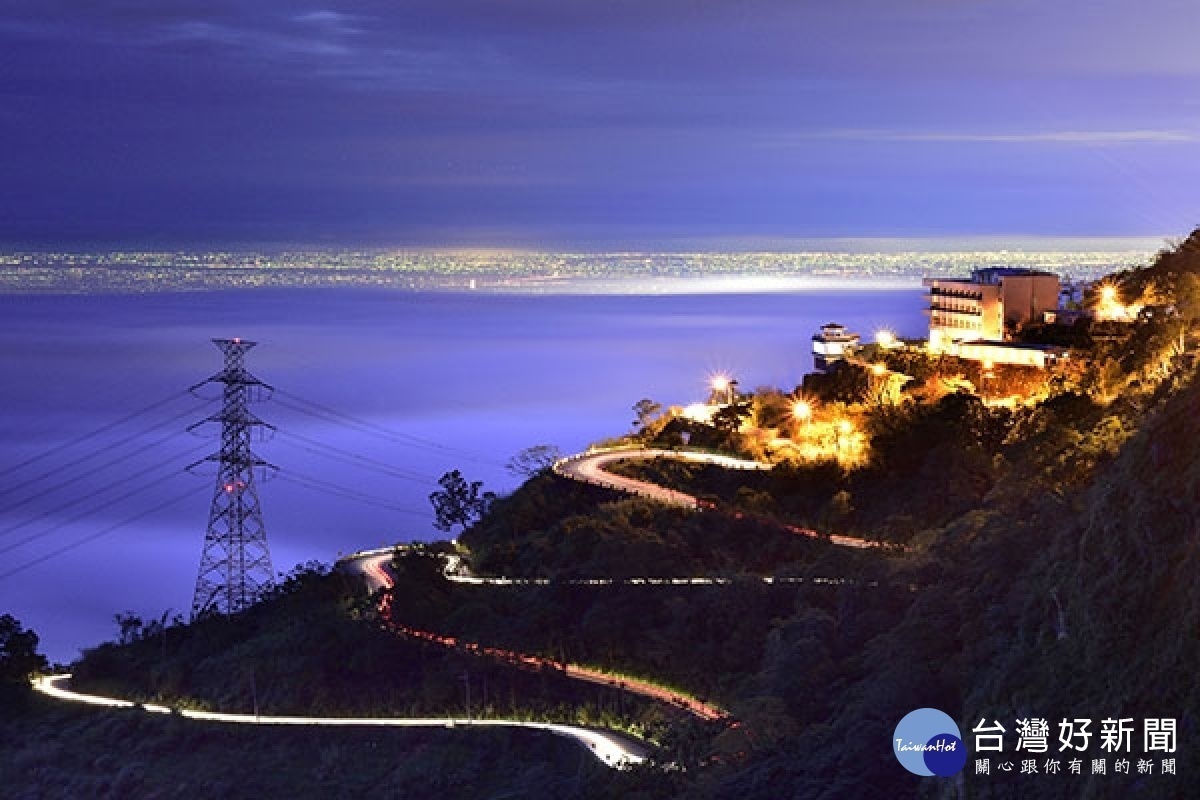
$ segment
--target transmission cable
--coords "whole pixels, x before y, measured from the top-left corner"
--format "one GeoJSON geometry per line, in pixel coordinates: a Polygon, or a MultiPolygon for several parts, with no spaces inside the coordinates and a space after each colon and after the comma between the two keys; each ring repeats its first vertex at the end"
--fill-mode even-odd
{"type": "Polygon", "coordinates": [[[92,542],[125,526],[129,525],[157,512],[177,504],[194,495],[193,489],[188,490],[147,510],[119,522],[110,525],[100,530],[1,573],[0,580],[4,579],[57,557],[77,548],[92,542]]]}
{"type": "MultiPolygon", "coordinates": [[[[129,460],[146,451],[154,448],[177,436],[179,431],[172,431],[165,436],[125,454],[109,460],[87,472],[59,482],[14,503],[0,508],[5,513],[10,512],[46,495],[86,479],[103,470],[129,460]]],[[[168,421],[152,428],[148,432],[160,428],[175,420],[168,421]]],[[[123,444],[145,434],[138,434],[118,444],[123,444]]],[[[199,449],[207,449],[207,444],[199,447],[191,448],[189,453],[199,449]]],[[[89,459],[106,451],[102,450],[86,457],[89,459]]],[[[56,471],[45,473],[40,478],[48,477],[56,471]]],[[[5,531],[0,531],[1,536],[5,531]]]]}
{"type": "MultiPolygon", "coordinates": [[[[105,493],[115,487],[127,483],[128,478],[123,478],[117,481],[111,482],[85,495],[78,497],[39,514],[0,530],[0,538],[15,531],[97,496],[105,493]]],[[[200,450],[207,449],[207,444],[201,444],[145,468],[151,471],[156,470],[178,460],[185,459],[200,450]]],[[[163,440],[150,444],[113,462],[123,461],[160,444],[163,440]]],[[[60,487],[52,487],[23,501],[20,505],[60,487]]],[[[13,506],[2,510],[6,512],[18,506],[13,506]]],[[[141,473],[138,479],[144,479],[145,475],[141,473]]]]}
{"type": "Polygon", "coordinates": [[[281,471],[278,475],[279,479],[315,490],[337,495],[345,499],[364,503],[400,513],[427,518],[429,513],[405,507],[396,505],[385,499],[363,493],[341,485],[293,472],[287,472],[281,471]]]}
{"type": "Polygon", "coordinates": [[[302,398],[283,390],[276,389],[276,402],[285,407],[324,421],[349,426],[363,432],[409,446],[421,448],[491,466],[505,466],[498,462],[481,455],[409,434],[398,432],[302,398]],[[283,399],[280,394],[291,400],[283,399]]]}
{"type": "Polygon", "coordinates": [[[139,487],[131,491],[110,499],[97,507],[87,509],[65,521],[56,524],[38,533],[30,535],[16,542],[10,544],[0,549],[0,555],[4,555],[27,544],[57,532],[66,527],[126,500],[156,488],[162,483],[185,473],[181,471],[158,481],[141,480],[139,487]]]}
{"type": "Polygon", "coordinates": [[[101,435],[130,421],[160,408],[182,397],[190,396],[185,390],[173,394],[166,398],[127,415],[100,428],[44,451],[17,464],[0,469],[0,476],[6,475],[35,463],[62,451],[101,435]]]}
{"type": "Polygon", "coordinates": [[[292,445],[308,452],[395,477],[429,485],[437,485],[432,477],[347,450],[301,435],[278,429],[277,435],[284,439],[292,439],[312,445],[292,443],[292,445]]]}

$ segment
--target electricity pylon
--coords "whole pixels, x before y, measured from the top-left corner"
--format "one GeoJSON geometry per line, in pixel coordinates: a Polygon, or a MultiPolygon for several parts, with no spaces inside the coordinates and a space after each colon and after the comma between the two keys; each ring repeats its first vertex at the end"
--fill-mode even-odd
{"type": "Polygon", "coordinates": [[[274,427],[264,422],[249,411],[249,403],[268,398],[274,389],[249,373],[244,367],[245,353],[257,343],[236,338],[212,340],[224,355],[224,370],[190,388],[193,393],[209,383],[222,385],[222,407],[219,412],[191,426],[189,431],[207,423],[221,423],[221,451],[189,465],[189,471],[207,462],[217,463],[216,481],[192,605],[193,618],[211,609],[229,615],[251,606],[273,580],[273,571],[255,478],[256,470],[262,475],[274,470],[274,466],[258,458],[251,449],[251,441],[256,432],[273,431],[274,427]]]}

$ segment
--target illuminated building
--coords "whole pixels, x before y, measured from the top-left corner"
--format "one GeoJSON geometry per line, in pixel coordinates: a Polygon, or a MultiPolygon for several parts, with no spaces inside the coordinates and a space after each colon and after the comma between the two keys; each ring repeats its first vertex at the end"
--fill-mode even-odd
{"type": "Polygon", "coordinates": [[[974,341],[961,343],[953,346],[953,354],[967,360],[983,362],[985,367],[989,364],[996,365],[1000,364],[1032,367],[1043,369],[1067,357],[1067,348],[1049,345],[1011,343],[1007,342],[974,341]]]}
{"type": "Polygon", "coordinates": [[[842,325],[833,322],[823,325],[819,333],[812,335],[812,349],[815,369],[820,372],[826,372],[835,364],[843,360],[859,346],[861,338],[859,334],[851,333],[842,325]]]}
{"type": "Polygon", "coordinates": [[[969,280],[959,279],[927,278],[922,283],[929,289],[930,349],[939,352],[949,351],[955,342],[1004,341],[1007,328],[1018,327],[1031,320],[1041,320],[1044,312],[1058,308],[1060,284],[1058,276],[1048,272],[1017,268],[994,267],[975,270],[969,280]]]}

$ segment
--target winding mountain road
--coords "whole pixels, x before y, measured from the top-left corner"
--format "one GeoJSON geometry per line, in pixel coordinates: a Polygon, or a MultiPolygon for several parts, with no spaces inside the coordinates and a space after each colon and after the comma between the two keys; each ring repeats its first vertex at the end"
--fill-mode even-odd
{"type": "MultiPolygon", "coordinates": [[[[649,498],[671,505],[696,510],[714,510],[715,504],[685,493],[645,481],[618,475],[606,470],[606,466],[626,460],[646,460],[662,458],[694,463],[713,464],[727,469],[750,470],[767,470],[773,468],[771,464],[704,452],[642,448],[596,449],[561,459],[552,466],[555,473],[572,480],[649,498]]],[[[853,548],[872,548],[886,546],[882,542],[832,533],[827,539],[834,545],[853,548]]],[[[821,534],[815,530],[778,522],[761,516],[755,518],[775,525],[786,532],[814,539],[821,538],[821,534]]],[[[732,515],[737,518],[752,516],[744,512],[732,511],[732,515]]]]}
{"type": "MultiPolygon", "coordinates": [[[[180,709],[73,691],[68,686],[70,674],[40,676],[33,680],[34,690],[61,700],[113,708],[139,708],[148,713],[174,715],[189,719],[232,724],[315,726],[406,727],[502,727],[534,729],[574,740],[607,766],[620,769],[646,761],[648,751],[644,745],[625,735],[570,725],[503,719],[419,718],[358,718],[283,716],[224,713],[180,709]]],[[[772,465],[709,453],[652,449],[593,450],[561,460],[553,465],[554,472],[570,479],[653,499],[671,505],[695,510],[712,509],[713,505],[684,492],[608,472],[604,467],[624,460],[666,458],[742,470],[767,470],[772,465]]],[[[399,634],[533,668],[558,669],[569,678],[607,686],[674,706],[704,720],[729,720],[728,714],[718,707],[642,680],[615,675],[588,667],[459,640],[455,637],[414,629],[397,623],[392,617],[391,596],[386,594],[382,611],[389,627],[399,634]]],[[[373,591],[392,587],[395,583],[387,568],[397,548],[363,551],[338,561],[361,574],[373,591]]],[[[583,584],[705,585],[730,583],[726,578],[652,578],[586,579],[568,582],[583,584]]],[[[515,585],[550,583],[539,579],[479,578],[456,569],[452,560],[448,560],[446,578],[457,583],[515,585]]],[[[830,535],[831,543],[851,547],[875,547],[880,543],[852,537],[830,535]]],[[[781,528],[799,535],[818,537],[817,531],[780,524],[781,528]]],[[[807,579],[765,577],[763,582],[800,583],[807,579]]],[[[812,578],[808,582],[836,584],[848,582],[837,578],[812,578]]]]}
{"type": "Polygon", "coordinates": [[[606,470],[606,466],[628,460],[645,460],[664,458],[693,463],[711,464],[728,469],[749,470],[769,470],[770,464],[704,452],[642,448],[638,449],[596,449],[561,459],[552,466],[558,475],[577,481],[653,499],[666,504],[692,509],[704,507],[697,497],[648,482],[615,474],[606,470]]]}
{"type": "MultiPolygon", "coordinates": [[[[412,628],[396,622],[393,617],[390,596],[385,596],[382,612],[390,628],[401,635],[506,661],[520,666],[561,671],[566,677],[613,688],[670,705],[705,720],[720,720],[729,717],[724,710],[687,695],[638,679],[609,673],[586,666],[555,661],[547,657],[520,653],[505,649],[464,641],[455,637],[412,628]]],[[[391,588],[395,583],[387,568],[395,551],[375,552],[371,554],[348,558],[339,563],[359,572],[364,578],[372,591],[391,588]]]]}
{"type": "Polygon", "coordinates": [[[613,768],[623,768],[645,761],[648,751],[644,746],[627,737],[610,732],[563,724],[501,719],[423,718],[358,718],[283,716],[224,713],[170,708],[162,705],[137,703],[127,700],[73,691],[66,686],[71,678],[69,674],[36,677],[32,683],[35,690],[56,699],[109,708],[139,708],[148,713],[179,716],[186,719],[232,724],[306,726],[437,728],[475,727],[480,728],[523,728],[537,730],[568,738],[580,744],[602,763],[613,768]]]}

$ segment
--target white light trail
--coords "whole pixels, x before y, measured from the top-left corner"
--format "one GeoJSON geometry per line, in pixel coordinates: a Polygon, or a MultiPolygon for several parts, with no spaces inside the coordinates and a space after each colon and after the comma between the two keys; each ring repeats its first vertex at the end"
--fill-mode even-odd
{"type": "Polygon", "coordinates": [[[602,763],[611,768],[626,768],[646,761],[646,749],[616,735],[572,725],[501,719],[417,718],[353,718],[255,715],[176,709],[154,704],[143,704],[121,699],[72,691],[62,685],[70,679],[70,674],[39,676],[33,680],[33,688],[46,695],[61,700],[111,708],[139,708],[149,713],[174,714],[190,719],[232,724],[352,727],[427,727],[444,728],[501,727],[533,729],[572,739],[583,746],[602,763]]]}

